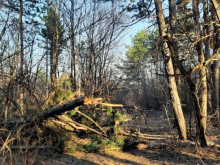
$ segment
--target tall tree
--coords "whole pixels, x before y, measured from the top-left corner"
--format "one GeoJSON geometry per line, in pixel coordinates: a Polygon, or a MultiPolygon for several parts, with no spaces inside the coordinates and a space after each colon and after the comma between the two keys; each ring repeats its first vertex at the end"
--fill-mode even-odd
{"type": "MultiPolygon", "coordinates": [[[[125,83],[130,86],[134,87],[132,92],[136,94],[135,95],[136,100],[133,100],[139,104],[148,107],[149,105],[147,97],[147,76],[146,72],[150,70],[150,69],[145,66],[150,63],[146,62],[151,60],[153,55],[152,50],[155,45],[156,39],[158,36],[158,31],[148,31],[147,29],[143,29],[139,31],[131,38],[132,42],[130,46],[126,46],[127,50],[125,56],[126,54],[126,60],[123,61],[123,65],[122,66],[118,66],[125,74],[124,83],[125,83]]],[[[152,64],[149,65],[152,66],[152,64]]]]}
{"type": "MultiPolygon", "coordinates": [[[[201,47],[202,43],[201,44],[200,34],[197,33],[199,32],[195,32],[195,36],[196,40],[194,41],[193,46],[195,46],[198,53],[198,58],[199,64],[192,68],[188,71],[185,69],[179,59],[179,55],[177,50],[175,48],[175,41],[173,41],[173,36],[167,36],[169,49],[170,49],[172,58],[174,62],[178,67],[188,84],[190,88],[190,92],[195,106],[198,130],[199,137],[201,146],[207,146],[207,141],[205,132],[206,128],[206,124],[207,106],[207,95],[206,76],[204,72],[206,70],[204,69],[208,63],[209,62],[205,62],[205,59],[203,51],[203,47],[201,47]],[[198,95],[198,90],[195,83],[193,82],[191,72],[197,69],[201,69],[203,66],[203,77],[201,77],[201,71],[200,72],[200,76],[202,80],[201,80],[203,84],[203,88],[201,90],[201,102],[198,95]],[[198,45],[198,42],[200,42],[200,45],[198,45]],[[203,61],[203,63],[200,62],[203,61]]],[[[200,32],[199,24],[195,30],[200,32]]],[[[195,18],[197,19],[194,23],[199,20],[198,19],[199,15],[195,18]]],[[[194,14],[198,14],[197,12],[194,14]]],[[[210,61],[210,59],[206,61],[210,61]]]]}
{"type": "Polygon", "coordinates": [[[214,83],[213,102],[213,106],[216,116],[216,122],[218,126],[220,123],[220,116],[219,103],[220,105],[219,99],[220,95],[219,97],[219,60],[218,56],[219,57],[220,41],[220,32],[219,28],[220,16],[219,12],[216,6],[218,6],[218,4],[216,0],[212,0],[213,4],[211,10],[212,16],[211,20],[212,18],[214,28],[213,39],[212,38],[213,52],[216,53],[217,53],[217,55],[215,59],[213,64],[214,78],[214,83]]]}
{"type": "MultiPolygon", "coordinates": [[[[177,32],[176,21],[177,21],[176,8],[176,4],[175,0],[169,0],[169,16],[170,28],[172,39],[171,37],[172,41],[175,51],[178,51],[177,38],[175,36],[177,32]]],[[[178,91],[180,94],[180,90],[181,80],[179,74],[180,73],[177,65],[174,62],[174,69],[175,77],[177,85],[178,91]]]]}
{"type": "MultiPolygon", "coordinates": [[[[199,10],[199,1],[195,0],[193,0],[193,14],[195,29],[195,31],[194,35],[195,35],[196,48],[198,55],[198,60],[201,66],[199,74],[200,75],[201,87],[201,97],[200,116],[200,123],[199,127],[202,127],[203,133],[205,137],[206,135],[205,131],[206,129],[207,109],[207,85],[206,70],[206,66],[202,65],[205,61],[205,56],[203,48],[203,43],[201,39],[201,32],[199,18],[200,17],[199,10]]],[[[203,141],[201,141],[203,146],[207,146],[207,141],[205,140],[203,141]]]]}
{"type": "Polygon", "coordinates": [[[76,61],[75,46],[75,35],[74,28],[75,14],[75,10],[74,8],[75,4],[75,0],[71,0],[71,4],[70,19],[70,33],[71,37],[70,41],[71,45],[71,72],[70,77],[72,85],[72,87],[75,91],[76,87],[76,61]]]}
{"type": "Polygon", "coordinates": [[[128,77],[130,77],[130,81],[136,81],[138,85],[138,95],[140,95],[140,88],[141,83],[144,83],[141,81],[145,79],[145,75],[143,75],[144,67],[144,60],[146,59],[146,55],[148,50],[149,45],[148,40],[149,42],[148,37],[149,35],[146,29],[144,29],[140,31],[132,38],[132,46],[127,46],[126,56],[131,65],[128,67],[130,73],[127,74],[128,77]]]}
{"type": "Polygon", "coordinates": [[[169,87],[171,100],[173,109],[174,109],[174,113],[176,117],[178,123],[179,133],[181,139],[186,140],[187,138],[185,121],[181,105],[181,102],[179,96],[175,79],[174,75],[174,71],[173,64],[168,45],[164,37],[167,36],[167,30],[165,22],[165,20],[162,8],[162,4],[161,0],[155,0],[155,5],[157,17],[157,21],[159,28],[160,35],[162,39],[162,52],[164,60],[165,67],[167,75],[168,85],[169,87]]]}
{"type": "MultiPolygon", "coordinates": [[[[20,75],[23,77],[24,72],[23,74],[24,60],[24,47],[23,32],[23,0],[19,0],[19,27],[18,25],[19,29],[20,45],[20,50],[19,48],[20,56],[20,75]]],[[[20,86],[20,105],[22,113],[23,113],[23,108],[24,108],[23,106],[24,102],[23,104],[24,94],[23,88],[24,87],[20,86]]]]}
{"type": "MultiPolygon", "coordinates": [[[[210,34],[211,30],[210,28],[211,26],[209,24],[210,20],[209,13],[209,7],[208,0],[203,0],[203,13],[204,11],[203,17],[204,21],[203,26],[203,33],[205,38],[204,40],[204,44],[205,48],[204,49],[205,59],[206,61],[209,57],[210,59],[210,49],[211,51],[210,44],[210,38],[211,40],[210,34]]],[[[211,109],[212,107],[212,87],[211,89],[212,84],[211,79],[212,79],[211,74],[211,64],[207,65],[207,96],[207,100],[208,106],[207,104],[207,109],[211,109]]]]}
{"type": "Polygon", "coordinates": [[[47,15],[44,19],[45,23],[45,27],[46,28],[42,29],[42,34],[44,38],[45,36],[46,41],[48,41],[49,47],[50,65],[50,77],[52,86],[55,87],[57,86],[57,79],[58,61],[58,57],[61,52],[62,41],[64,32],[62,24],[60,20],[59,14],[57,13],[57,9],[53,6],[49,6],[48,8],[47,15]]]}

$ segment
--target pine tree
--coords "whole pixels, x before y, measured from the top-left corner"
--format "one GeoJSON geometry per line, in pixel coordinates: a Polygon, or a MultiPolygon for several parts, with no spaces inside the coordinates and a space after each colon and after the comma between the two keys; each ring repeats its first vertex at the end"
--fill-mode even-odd
{"type": "Polygon", "coordinates": [[[50,62],[50,75],[52,86],[55,87],[57,86],[57,77],[58,63],[58,59],[59,55],[61,52],[62,42],[64,31],[59,15],[54,7],[50,7],[49,5],[47,12],[47,14],[43,19],[43,20],[45,23],[45,28],[42,29],[42,35],[45,39],[47,43],[49,46],[47,51],[49,52],[50,62]]]}

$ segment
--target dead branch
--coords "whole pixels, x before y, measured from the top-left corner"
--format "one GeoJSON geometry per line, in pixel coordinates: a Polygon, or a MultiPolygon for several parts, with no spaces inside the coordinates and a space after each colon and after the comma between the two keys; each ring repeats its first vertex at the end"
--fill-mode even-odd
{"type": "MultiPolygon", "coordinates": [[[[65,118],[65,120],[69,120],[67,121],[62,120],[62,118],[60,117],[56,117],[56,118],[51,120],[51,121],[57,123],[55,124],[61,125],[64,129],[68,130],[64,127],[69,126],[75,129],[79,130],[90,131],[102,136],[106,136],[107,137],[106,133],[104,132],[102,133],[85,125],[83,124],[81,124],[72,120],[72,119],[67,116],[63,116],[65,115],[61,116],[65,118]]],[[[102,129],[101,126],[100,128],[102,129]]]]}
{"type": "Polygon", "coordinates": [[[79,127],[81,127],[85,128],[85,129],[100,135],[102,136],[104,135],[96,130],[84,125],[74,121],[72,121],[73,123],[74,124],[79,127]]]}
{"type": "Polygon", "coordinates": [[[123,108],[123,107],[125,108],[129,108],[138,109],[138,107],[134,105],[129,105],[117,104],[105,103],[101,102],[104,100],[101,98],[89,98],[85,97],[84,102],[84,104],[88,105],[90,104],[101,105],[110,107],[123,108]]]}
{"type": "Polygon", "coordinates": [[[88,119],[96,125],[103,133],[107,138],[107,135],[104,130],[100,127],[98,123],[96,122],[91,118],[85,114],[78,110],[75,111],[88,119]]]}
{"type": "Polygon", "coordinates": [[[13,150],[29,150],[40,149],[44,150],[45,149],[51,149],[51,146],[45,145],[47,146],[10,146],[10,149],[13,150]]]}

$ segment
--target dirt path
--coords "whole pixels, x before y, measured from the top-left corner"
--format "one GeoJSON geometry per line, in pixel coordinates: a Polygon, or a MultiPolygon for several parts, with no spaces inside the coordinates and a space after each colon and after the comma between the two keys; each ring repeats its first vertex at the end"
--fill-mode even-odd
{"type": "Polygon", "coordinates": [[[148,110],[145,112],[148,116],[147,120],[148,124],[146,125],[143,119],[140,118],[125,125],[125,129],[128,127],[139,131],[131,133],[133,136],[133,141],[140,142],[143,144],[139,146],[139,149],[133,149],[128,151],[120,152],[113,152],[107,155],[105,154],[94,153],[76,152],[69,154],[58,154],[51,151],[42,151],[37,153],[36,157],[33,157],[34,153],[30,153],[30,154],[26,159],[32,157],[28,163],[28,164],[32,164],[33,160],[35,160],[34,165],[42,164],[43,165],[65,165],[69,164],[86,165],[146,165],[152,165],[154,164],[159,165],[163,164],[166,165],[171,164],[176,165],[180,164],[199,165],[197,164],[205,165],[203,164],[211,165],[220,164],[220,148],[218,143],[220,142],[220,130],[217,128],[209,127],[207,131],[210,136],[208,140],[214,141],[216,145],[204,149],[197,147],[191,142],[179,142],[176,134],[170,127],[167,117],[166,113],[163,111],[148,110]]]}

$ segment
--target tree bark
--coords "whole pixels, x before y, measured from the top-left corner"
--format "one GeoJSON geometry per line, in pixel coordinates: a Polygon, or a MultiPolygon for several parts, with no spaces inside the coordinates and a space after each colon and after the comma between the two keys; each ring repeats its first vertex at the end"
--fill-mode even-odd
{"type": "MultiPolygon", "coordinates": [[[[52,58],[51,61],[52,59],[51,64],[52,62],[51,71],[51,82],[53,87],[57,87],[57,74],[56,76],[57,70],[57,60],[58,50],[54,50],[56,51],[52,54],[52,58]]],[[[55,49],[57,49],[56,47],[55,49]]]]}
{"type": "Polygon", "coordinates": [[[219,105],[219,74],[218,61],[219,59],[217,58],[214,62],[214,82],[215,80],[214,85],[215,89],[214,92],[214,102],[213,106],[214,104],[214,109],[216,116],[216,122],[218,126],[220,124],[220,120],[219,105]]]}
{"type": "Polygon", "coordinates": [[[202,66],[205,62],[205,57],[203,49],[203,45],[200,34],[201,33],[199,19],[199,11],[198,9],[199,1],[195,0],[193,0],[193,16],[195,24],[195,39],[197,43],[195,44],[198,55],[198,60],[201,65],[200,72],[199,72],[201,84],[201,93],[200,97],[201,97],[200,103],[201,101],[200,112],[200,121],[198,124],[200,123],[201,124],[197,126],[201,129],[199,133],[204,135],[204,139],[205,140],[201,141],[201,146],[207,146],[206,133],[206,129],[207,111],[207,85],[206,70],[206,66],[202,66]]]}
{"type": "Polygon", "coordinates": [[[215,11],[219,21],[220,21],[220,13],[218,9],[218,1],[216,0],[212,0],[213,5],[215,9],[215,11]]]}
{"type": "MultiPolygon", "coordinates": [[[[170,22],[171,38],[172,42],[174,50],[176,51],[174,52],[178,52],[178,48],[176,36],[175,37],[176,33],[176,7],[175,0],[169,0],[169,16],[170,22]]],[[[181,91],[181,82],[179,69],[176,63],[174,61],[173,63],[174,71],[176,83],[179,95],[180,95],[181,91]]],[[[177,121],[176,117],[175,116],[175,120],[174,127],[176,127],[176,125],[179,130],[178,126],[177,121]]]]}
{"type": "MultiPolygon", "coordinates": [[[[46,54],[46,99],[48,99],[49,95],[49,74],[48,76],[49,72],[49,66],[48,68],[49,62],[49,54],[46,54]]],[[[49,50],[48,45],[48,39],[46,39],[47,50],[49,50]]]]}
{"type": "MultiPolygon", "coordinates": [[[[54,89],[57,87],[57,82],[58,64],[58,57],[60,49],[61,46],[59,41],[61,36],[60,37],[60,32],[59,25],[60,27],[59,20],[59,10],[57,2],[56,3],[55,9],[51,9],[54,10],[50,16],[52,20],[49,21],[51,21],[51,25],[48,27],[47,27],[51,36],[49,37],[50,43],[50,73],[51,83],[54,89]]],[[[49,4],[48,5],[49,7],[49,4]]]]}
{"type": "MultiPolygon", "coordinates": [[[[23,76],[23,72],[24,58],[24,54],[23,39],[23,0],[19,0],[19,5],[20,3],[19,10],[19,29],[20,45],[20,76],[24,77],[23,76]]],[[[22,85],[20,87],[20,106],[22,114],[25,112],[23,112],[24,108],[23,105],[24,93],[22,85]]]]}
{"type": "MultiPolygon", "coordinates": [[[[213,101],[213,108],[215,112],[216,124],[219,125],[220,123],[219,103],[219,71],[219,62],[218,55],[220,54],[217,54],[217,55],[214,61],[213,66],[214,76],[213,74],[214,80],[214,84],[213,101]]],[[[213,38],[214,42],[213,52],[216,53],[218,53],[219,46],[220,44],[219,31],[220,33],[219,26],[219,22],[216,14],[215,11],[212,11],[212,19],[214,23],[213,25],[214,27],[214,34],[213,38]]],[[[216,2],[215,3],[218,7],[218,3],[216,2]]],[[[214,7],[213,10],[215,10],[214,7]]]]}
{"type": "MultiPolygon", "coordinates": [[[[186,140],[187,138],[186,132],[186,128],[185,121],[181,105],[181,103],[178,92],[174,75],[174,72],[172,60],[170,54],[166,40],[163,39],[163,48],[162,52],[166,68],[166,72],[168,76],[168,84],[170,92],[171,99],[173,108],[175,113],[174,113],[177,119],[178,123],[179,130],[179,134],[181,139],[186,140]]],[[[167,35],[167,34],[164,16],[162,8],[162,4],[161,0],[155,0],[155,4],[157,16],[157,20],[158,22],[160,35],[162,38],[167,35]]]]}
{"type": "Polygon", "coordinates": [[[72,36],[70,41],[71,45],[71,74],[70,76],[72,85],[72,89],[75,90],[76,90],[76,62],[75,47],[75,43],[74,39],[75,41],[74,26],[74,0],[71,0],[71,5],[70,20],[71,25],[70,26],[70,32],[71,36],[72,36]]]}
{"type": "MultiPolygon", "coordinates": [[[[205,39],[204,38],[205,54],[205,60],[209,59],[210,57],[210,31],[211,31],[209,23],[210,22],[209,17],[208,0],[203,0],[203,17],[204,19],[203,32],[205,39]]],[[[212,108],[212,83],[211,66],[210,68],[211,64],[207,65],[207,110],[211,110],[212,108]]]]}

